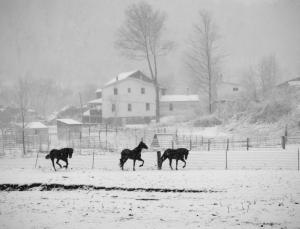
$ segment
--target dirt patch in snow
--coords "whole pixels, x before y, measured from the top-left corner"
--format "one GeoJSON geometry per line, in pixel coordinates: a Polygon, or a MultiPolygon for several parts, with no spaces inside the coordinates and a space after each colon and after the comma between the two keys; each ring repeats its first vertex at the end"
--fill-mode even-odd
{"type": "Polygon", "coordinates": [[[72,185],[58,184],[52,183],[54,184],[33,183],[31,184],[0,184],[0,191],[54,191],[71,190],[69,191],[80,190],[93,190],[116,191],[127,191],[132,192],[136,191],[147,192],[160,192],[189,193],[214,193],[225,192],[224,190],[220,190],[204,189],[200,190],[192,189],[173,189],[161,188],[163,189],[157,188],[137,188],[115,187],[108,187],[102,186],[86,185],[76,184],[72,185]]]}

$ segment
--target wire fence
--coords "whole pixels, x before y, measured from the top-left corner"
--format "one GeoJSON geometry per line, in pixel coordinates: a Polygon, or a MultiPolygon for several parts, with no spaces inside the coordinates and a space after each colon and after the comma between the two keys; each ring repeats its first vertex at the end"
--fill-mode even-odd
{"type": "Polygon", "coordinates": [[[183,134],[175,129],[158,128],[154,129],[146,128],[135,129],[125,128],[111,127],[107,125],[101,125],[99,126],[83,127],[79,133],[64,130],[64,132],[50,131],[47,135],[43,134],[39,134],[33,135],[25,134],[24,140],[22,134],[11,131],[6,134],[0,135],[0,155],[15,155],[23,153],[23,143],[24,141],[25,154],[30,154],[38,151],[47,152],[53,148],[73,147],[80,154],[90,154],[94,151],[106,153],[107,152],[118,152],[125,148],[134,148],[142,140],[148,145],[151,151],[164,150],[168,148],[178,148],[182,147],[197,151],[204,151],[227,150],[234,151],[258,149],[267,149],[271,148],[276,149],[280,148],[285,149],[287,145],[294,145],[300,144],[300,135],[290,136],[279,136],[275,137],[263,136],[258,136],[249,138],[245,137],[224,137],[208,138],[195,134],[183,134]]]}
{"type": "MultiPolygon", "coordinates": [[[[119,169],[118,164],[121,150],[125,148],[133,149],[142,139],[150,148],[144,152],[142,157],[148,163],[141,169],[158,169],[158,164],[157,151],[163,151],[168,148],[179,148],[183,147],[190,150],[189,163],[189,169],[279,169],[299,169],[299,151],[290,147],[299,147],[300,143],[300,136],[283,136],[273,137],[259,136],[248,138],[226,137],[212,138],[206,138],[200,135],[195,134],[183,134],[179,131],[175,129],[169,130],[165,128],[148,129],[144,128],[137,129],[111,127],[104,125],[100,126],[83,127],[79,134],[68,131],[59,134],[66,137],[61,138],[55,129],[50,131],[47,135],[33,135],[25,134],[24,138],[25,146],[25,155],[23,155],[23,138],[22,134],[11,131],[6,134],[0,136],[0,156],[3,158],[15,158],[22,155],[23,161],[30,161],[30,166],[39,167],[49,167],[49,162],[40,159],[53,148],[73,147],[76,155],[71,162],[73,167],[83,169],[92,168],[96,168],[108,170],[115,169],[119,169]]],[[[170,166],[165,162],[162,168],[166,169],[170,166]]],[[[127,163],[127,169],[131,168],[131,162],[127,163]]]]}

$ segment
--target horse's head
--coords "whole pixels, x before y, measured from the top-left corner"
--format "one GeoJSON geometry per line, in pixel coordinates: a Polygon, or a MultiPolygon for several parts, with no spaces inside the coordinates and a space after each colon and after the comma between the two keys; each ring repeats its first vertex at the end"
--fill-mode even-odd
{"type": "Polygon", "coordinates": [[[185,154],[184,152],[185,160],[187,160],[189,152],[189,150],[186,150],[185,154]]]}
{"type": "Polygon", "coordinates": [[[69,158],[72,158],[73,150],[73,148],[69,148],[68,150],[68,154],[69,158]]]}
{"type": "Polygon", "coordinates": [[[168,158],[170,149],[166,149],[160,159],[162,162],[168,158]]]}
{"type": "Polygon", "coordinates": [[[148,149],[148,146],[142,141],[141,141],[138,146],[140,149],[148,149]]]}

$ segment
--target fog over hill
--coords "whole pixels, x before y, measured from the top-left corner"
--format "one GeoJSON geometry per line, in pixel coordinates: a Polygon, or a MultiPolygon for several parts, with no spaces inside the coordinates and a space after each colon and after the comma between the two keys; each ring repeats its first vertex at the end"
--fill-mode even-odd
{"type": "MultiPolygon", "coordinates": [[[[129,4],[139,1],[131,0],[121,0],[117,1],[103,0],[75,1],[57,0],[46,1],[30,0],[26,1],[16,0],[0,0],[0,76],[2,83],[27,74],[36,77],[51,77],[75,87],[79,85],[92,83],[100,86],[120,72],[139,68],[147,74],[148,70],[145,62],[135,62],[122,57],[114,46],[117,30],[124,21],[124,11],[129,4]]],[[[174,77],[178,80],[186,82],[186,78],[188,74],[184,64],[184,53],[186,49],[186,44],[192,31],[193,24],[197,23],[199,10],[204,9],[212,11],[216,23],[222,36],[220,43],[221,48],[226,57],[223,61],[222,72],[226,79],[237,80],[240,76],[242,69],[252,64],[256,64],[263,55],[275,54],[284,72],[282,79],[292,78],[300,74],[300,48],[299,44],[300,36],[300,2],[291,0],[257,1],[231,0],[227,1],[185,0],[174,0],[166,1],[152,0],[148,2],[155,8],[167,12],[166,31],[166,37],[176,43],[176,48],[167,56],[161,59],[159,66],[159,73],[162,78],[174,77]]]]}

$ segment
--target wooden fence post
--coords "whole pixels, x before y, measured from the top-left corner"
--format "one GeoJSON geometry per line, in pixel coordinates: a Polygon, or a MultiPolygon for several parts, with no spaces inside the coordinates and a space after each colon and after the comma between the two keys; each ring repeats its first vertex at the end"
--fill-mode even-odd
{"type": "Polygon", "coordinates": [[[40,149],[39,151],[38,149],[37,153],[35,165],[35,169],[36,168],[39,154],[40,149]]]}
{"type": "Polygon", "coordinates": [[[246,146],[248,152],[249,149],[249,138],[246,139],[247,144],[246,146]]]}
{"type": "Polygon", "coordinates": [[[286,145],[286,141],[285,136],[282,136],[281,140],[282,148],[285,149],[286,145]]]}
{"type": "Polygon", "coordinates": [[[174,148],[174,141],[172,139],[171,144],[173,150],[174,148]]]}
{"type": "Polygon", "coordinates": [[[210,151],[210,139],[208,139],[208,151],[210,151]]]}
{"type": "Polygon", "coordinates": [[[93,156],[92,165],[92,169],[94,169],[94,158],[95,150],[93,148],[93,156]]]}
{"type": "Polygon", "coordinates": [[[100,149],[101,147],[101,130],[99,129],[98,133],[99,147],[100,149]]]}
{"type": "Polygon", "coordinates": [[[229,139],[227,139],[226,151],[230,150],[229,149],[229,139]]]}
{"type": "Polygon", "coordinates": [[[106,151],[108,147],[107,141],[108,129],[107,123],[106,125],[106,141],[105,143],[106,147],[106,151]]]}
{"type": "Polygon", "coordinates": [[[226,163],[225,168],[227,171],[228,167],[228,150],[226,148],[226,158],[225,156],[226,163]]]}
{"type": "Polygon", "coordinates": [[[159,151],[157,151],[157,162],[158,170],[161,170],[162,165],[161,158],[161,152],[159,151]]]}
{"type": "Polygon", "coordinates": [[[299,170],[299,147],[298,149],[298,172],[299,170]]]}
{"type": "Polygon", "coordinates": [[[192,150],[192,139],[190,137],[190,150],[192,150]]]}

